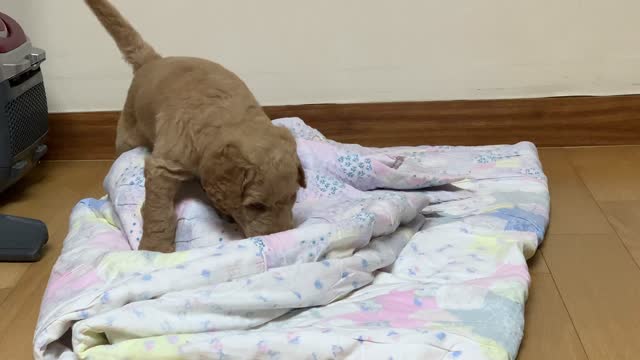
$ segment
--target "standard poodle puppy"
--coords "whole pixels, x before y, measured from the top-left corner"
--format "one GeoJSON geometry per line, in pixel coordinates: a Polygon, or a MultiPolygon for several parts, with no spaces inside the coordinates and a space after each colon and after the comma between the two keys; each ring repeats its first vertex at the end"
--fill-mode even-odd
{"type": "Polygon", "coordinates": [[[234,219],[246,236],[265,235],[293,228],[292,210],[298,189],[306,186],[304,173],[297,155],[295,139],[288,130],[273,125],[243,81],[236,75],[220,65],[203,59],[182,57],[162,57],[149,45],[120,13],[107,0],[84,0],[113,38],[127,61],[134,68],[134,77],[117,128],[116,150],[118,154],[140,146],[148,147],[152,152],[145,162],[146,198],[142,209],[143,223],[143,235],[139,249],[163,252],[174,252],[176,224],[174,201],[181,182],[197,178],[220,214],[234,219]]]}

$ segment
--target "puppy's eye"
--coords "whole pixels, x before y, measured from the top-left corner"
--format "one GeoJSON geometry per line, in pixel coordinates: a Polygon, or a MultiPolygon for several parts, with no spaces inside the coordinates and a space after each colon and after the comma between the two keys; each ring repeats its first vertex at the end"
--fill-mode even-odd
{"type": "Polygon", "coordinates": [[[267,210],[267,206],[265,204],[259,203],[252,203],[247,206],[250,210],[252,210],[258,212],[263,212],[267,210]]]}

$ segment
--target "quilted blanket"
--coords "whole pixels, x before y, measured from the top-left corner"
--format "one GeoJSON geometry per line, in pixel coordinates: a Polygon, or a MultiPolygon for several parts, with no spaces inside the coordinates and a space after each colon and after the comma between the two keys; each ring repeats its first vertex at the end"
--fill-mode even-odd
{"type": "Polygon", "coordinates": [[[62,253],[53,269],[43,301],[34,339],[35,359],[303,359],[515,359],[523,333],[525,303],[530,280],[526,260],[533,255],[547,228],[549,209],[548,187],[533,144],[523,142],[512,146],[370,148],[333,142],[295,117],[274,121],[287,128],[297,137],[298,152],[308,177],[308,189],[301,189],[294,211],[296,229],[273,235],[243,239],[237,228],[219,218],[196,183],[185,186],[177,201],[177,252],[170,254],[136,251],[142,233],[140,209],[144,199],[144,149],[134,149],[117,159],[103,184],[108,195],[101,199],[84,199],[73,209],[62,253]]]}

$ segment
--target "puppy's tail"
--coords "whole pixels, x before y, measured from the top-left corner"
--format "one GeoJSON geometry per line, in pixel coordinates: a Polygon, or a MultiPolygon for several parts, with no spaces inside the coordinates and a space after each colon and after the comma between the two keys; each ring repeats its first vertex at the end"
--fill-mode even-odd
{"type": "Polygon", "coordinates": [[[115,41],[127,62],[133,66],[134,72],[149,62],[162,58],[140,35],[115,7],[106,0],[84,0],[115,41]]]}

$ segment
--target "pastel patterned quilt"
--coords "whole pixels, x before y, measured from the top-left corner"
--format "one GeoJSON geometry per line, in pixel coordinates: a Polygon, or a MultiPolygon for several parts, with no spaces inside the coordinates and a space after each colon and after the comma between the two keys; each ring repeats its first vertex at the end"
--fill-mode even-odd
{"type": "Polygon", "coordinates": [[[196,184],[186,185],[177,202],[177,253],[169,254],[135,251],[141,236],[140,208],[144,198],[143,160],[146,153],[142,148],[125,153],[115,162],[104,183],[108,197],[82,200],[72,211],[69,232],[60,257],[54,267],[43,300],[34,340],[34,354],[37,359],[470,359],[515,359],[523,333],[525,304],[530,280],[526,260],[533,255],[544,234],[548,222],[549,198],[547,183],[532,143],[483,147],[428,147],[369,148],[332,142],[296,118],[276,120],[277,125],[287,127],[297,138],[299,155],[308,177],[308,188],[301,190],[294,211],[297,229],[274,235],[243,239],[237,229],[217,216],[196,184]]]}

